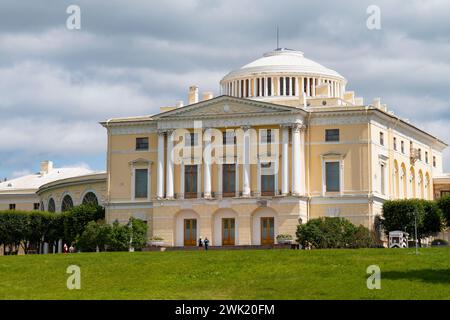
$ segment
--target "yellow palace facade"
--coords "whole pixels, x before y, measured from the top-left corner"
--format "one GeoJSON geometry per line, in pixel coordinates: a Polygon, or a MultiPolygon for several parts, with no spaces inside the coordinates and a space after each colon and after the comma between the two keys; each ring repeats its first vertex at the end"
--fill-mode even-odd
{"type": "Polygon", "coordinates": [[[385,200],[405,198],[433,199],[433,177],[442,176],[442,151],[447,145],[437,138],[398,117],[377,99],[367,105],[351,91],[346,91],[347,81],[340,74],[304,57],[302,52],[285,49],[277,49],[225,76],[220,83],[220,95],[214,98],[208,91],[199,99],[198,87],[189,88],[189,100],[187,106],[166,107],[157,115],[114,119],[100,123],[106,128],[108,141],[105,201],[107,222],[125,222],[132,216],[146,220],[149,226],[149,236],[161,237],[168,246],[194,246],[200,237],[209,238],[211,246],[275,244],[277,235],[289,234],[294,236],[298,224],[321,216],[338,216],[372,228],[385,200]]]}

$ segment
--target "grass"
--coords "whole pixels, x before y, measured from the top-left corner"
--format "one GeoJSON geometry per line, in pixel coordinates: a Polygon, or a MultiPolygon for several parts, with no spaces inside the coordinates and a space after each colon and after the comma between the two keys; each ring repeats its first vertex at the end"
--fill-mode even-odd
{"type": "Polygon", "coordinates": [[[91,253],[48,255],[0,256],[0,299],[450,299],[450,247],[440,248],[420,249],[420,255],[415,255],[413,249],[310,250],[243,250],[145,252],[125,253],[91,253]],[[66,268],[73,264],[81,267],[81,290],[68,290],[66,286],[67,275],[66,268]],[[367,276],[366,269],[369,265],[378,265],[381,269],[381,290],[368,290],[366,284],[367,276]]]}

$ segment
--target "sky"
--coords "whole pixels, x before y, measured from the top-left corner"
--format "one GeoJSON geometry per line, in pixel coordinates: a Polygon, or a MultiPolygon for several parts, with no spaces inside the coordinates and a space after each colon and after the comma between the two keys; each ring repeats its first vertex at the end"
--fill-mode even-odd
{"type": "MultiPolygon", "coordinates": [[[[31,0],[27,1],[1,0],[0,5],[0,178],[12,178],[39,170],[39,162],[52,159],[57,167],[83,166],[96,170],[104,170],[106,159],[106,131],[98,122],[115,117],[155,114],[163,106],[172,106],[180,99],[187,103],[188,86],[197,84],[201,91],[211,91],[219,95],[219,81],[226,74],[276,48],[276,24],[280,30],[280,46],[303,51],[306,57],[337,71],[348,80],[347,90],[353,90],[369,104],[377,97],[398,115],[450,143],[450,2],[433,0],[421,1],[367,1],[233,0],[95,1],[31,0]],[[70,15],[66,11],[71,4],[79,5],[81,14],[81,29],[67,29],[66,22],[70,15]],[[369,29],[366,22],[372,12],[366,13],[370,4],[380,8],[380,29],[369,29]]],[[[444,170],[450,171],[450,149],[444,152],[444,170]]]]}

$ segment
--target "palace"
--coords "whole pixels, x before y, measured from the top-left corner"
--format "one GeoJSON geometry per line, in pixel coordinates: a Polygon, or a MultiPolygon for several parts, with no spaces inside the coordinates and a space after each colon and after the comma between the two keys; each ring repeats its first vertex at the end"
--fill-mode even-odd
{"type": "Polygon", "coordinates": [[[295,235],[297,225],[322,216],[343,217],[372,229],[376,228],[376,217],[381,215],[383,202],[390,199],[417,198],[432,199],[450,192],[450,176],[443,173],[442,152],[447,146],[443,141],[395,115],[378,98],[368,105],[347,88],[347,80],[340,74],[304,57],[303,52],[286,49],[276,49],[260,58],[229,73],[220,82],[220,95],[214,98],[212,92],[205,92],[200,100],[197,86],[189,87],[188,104],[179,101],[175,107],[165,107],[156,115],[113,119],[101,122],[107,133],[107,172],[84,173],[40,184],[36,191],[40,209],[59,212],[84,201],[95,201],[105,206],[107,222],[127,222],[130,216],[142,219],[149,225],[149,237],[161,237],[167,246],[194,246],[200,237],[210,239],[211,246],[238,245],[269,245],[277,242],[277,235],[295,235]]]}

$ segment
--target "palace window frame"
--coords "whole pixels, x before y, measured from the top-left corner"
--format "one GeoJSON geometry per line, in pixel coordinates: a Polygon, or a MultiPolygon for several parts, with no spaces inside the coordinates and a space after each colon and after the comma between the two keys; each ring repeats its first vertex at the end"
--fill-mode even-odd
{"type": "Polygon", "coordinates": [[[344,159],[345,155],[339,154],[327,154],[321,155],[322,165],[322,196],[339,194],[338,195],[342,196],[344,191],[344,159]],[[327,187],[326,166],[327,163],[331,163],[335,162],[339,163],[339,191],[327,191],[327,187]]]}

